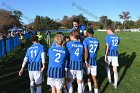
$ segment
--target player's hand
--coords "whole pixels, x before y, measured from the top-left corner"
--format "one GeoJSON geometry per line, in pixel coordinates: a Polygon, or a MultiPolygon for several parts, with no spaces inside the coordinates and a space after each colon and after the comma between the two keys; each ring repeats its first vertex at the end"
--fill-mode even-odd
{"type": "Polygon", "coordinates": [[[69,71],[68,70],[68,68],[65,68],[65,72],[69,71]]]}
{"type": "Polygon", "coordinates": [[[105,55],[105,60],[104,58],[105,62],[108,62],[107,55],[105,55]]]}
{"type": "Polygon", "coordinates": [[[42,74],[43,73],[45,69],[44,65],[41,69],[42,74]]]}
{"type": "Polygon", "coordinates": [[[21,68],[19,72],[19,76],[22,76],[23,72],[23,68],[21,68]]]}
{"type": "Polygon", "coordinates": [[[86,60],[85,62],[86,66],[89,67],[90,67],[90,66],[86,60]]]}

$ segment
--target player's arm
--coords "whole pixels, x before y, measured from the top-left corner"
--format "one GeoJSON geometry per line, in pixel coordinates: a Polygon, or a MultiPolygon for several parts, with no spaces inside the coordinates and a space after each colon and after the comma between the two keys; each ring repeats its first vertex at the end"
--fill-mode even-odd
{"type": "Polygon", "coordinates": [[[45,52],[43,52],[41,53],[42,65],[41,72],[44,72],[45,68],[46,55],[45,52]]]}
{"type": "Polygon", "coordinates": [[[88,61],[88,50],[86,41],[84,39],[83,43],[84,47],[84,57],[86,66],[89,66],[88,61]]]}
{"type": "Polygon", "coordinates": [[[105,54],[105,62],[109,61],[107,60],[107,56],[109,48],[108,42],[107,44],[106,42],[105,54]]]}
{"type": "Polygon", "coordinates": [[[69,61],[70,59],[68,58],[70,58],[68,50],[66,48],[66,54],[65,67],[65,71],[67,72],[69,67],[69,65],[68,67],[69,61]]]}
{"type": "Polygon", "coordinates": [[[109,36],[106,36],[106,41],[105,54],[105,62],[108,62],[107,57],[108,52],[109,48],[109,43],[110,39],[109,41],[109,36]]]}
{"type": "Polygon", "coordinates": [[[87,67],[89,67],[88,60],[88,50],[86,46],[84,49],[85,54],[84,52],[84,55],[85,63],[87,67]]]}
{"type": "Polygon", "coordinates": [[[23,61],[22,66],[19,72],[19,75],[20,77],[23,73],[25,67],[28,61],[28,58],[26,56],[23,61]]]}

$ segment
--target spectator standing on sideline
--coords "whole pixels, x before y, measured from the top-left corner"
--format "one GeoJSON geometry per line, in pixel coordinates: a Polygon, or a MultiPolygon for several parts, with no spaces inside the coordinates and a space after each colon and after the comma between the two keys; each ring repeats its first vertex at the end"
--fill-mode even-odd
{"type": "Polygon", "coordinates": [[[46,33],[46,37],[47,45],[50,46],[51,46],[51,35],[50,31],[47,31],[46,33]]]}
{"type": "Polygon", "coordinates": [[[20,33],[21,46],[21,49],[24,50],[25,50],[25,39],[22,33],[20,33]]]}

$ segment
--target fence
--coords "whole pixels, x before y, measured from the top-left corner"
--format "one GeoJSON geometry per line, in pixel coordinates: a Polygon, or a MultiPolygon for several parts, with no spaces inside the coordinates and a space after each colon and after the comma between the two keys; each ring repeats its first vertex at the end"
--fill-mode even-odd
{"type": "MultiPolygon", "coordinates": [[[[14,36],[16,37],[11,37],[6,39],[6,41],[2,40],[4,39],[0,40],[0,59],[3,57],[8,53],[14,50],[15,48],[21,44],[21,41],[19,36],[14,36]]],[[[29,39],[34,33],[26,33],[28,34],[24,34],[24,36],[25,40],[29,39]]]]}

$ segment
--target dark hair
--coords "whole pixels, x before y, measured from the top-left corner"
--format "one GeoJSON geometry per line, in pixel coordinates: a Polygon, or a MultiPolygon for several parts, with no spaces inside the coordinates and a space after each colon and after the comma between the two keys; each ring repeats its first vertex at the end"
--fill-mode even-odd
{"type": "Polygon", "coordinates": [[[80,39],[80,31],[78,29],[74,29],[70,34],[70,35],[74,36],[75,39],[80,39]]]}
{"type": "Polygon", "coordinates": [[[92,28],[89,28],[87,31],[87,33],[92,34],[94,34],[94,32],[92,28]]]}
{"type": "Polygon", "coordinates": [[[114,34],[115,30],[114,27],[110,26],[109,27],[108,25],[107,30],[111,30],[114,34]]]}
{"type": "Polygon", "coordinates": [[[62,32],[58,32],[55,34],[59,34],[64,36],[64,33],[62,32]]]}
{"type": "Polygon", "coordinates": [[[79,19],[78,18],[74,18],[72,22],[75,22],[79,24],[79,19]]]}
{"type": "Polygon", "coordinates": [[[33,41],[38,41],[38,37],[35,35],[33,35],[30,39],[31,43],[33,41]]]}
{"type": "Polygon", "coordinates": [[[69,36],[65,36],[66,39],[70,39],[70,37],[69,36]]]}

